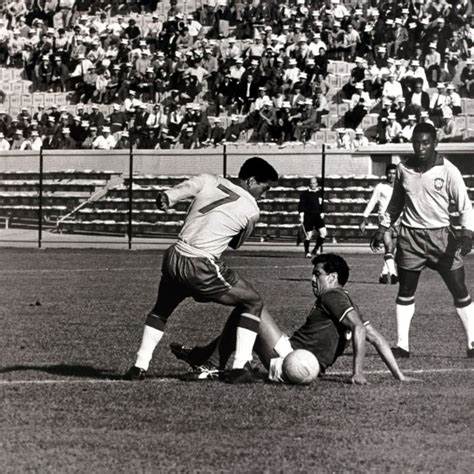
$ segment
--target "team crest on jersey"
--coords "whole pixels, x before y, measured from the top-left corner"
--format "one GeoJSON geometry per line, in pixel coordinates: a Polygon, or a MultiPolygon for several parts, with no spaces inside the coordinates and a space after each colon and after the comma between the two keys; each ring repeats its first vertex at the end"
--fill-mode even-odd
{"type": "Polygon", "coordinates": [[[435,178],[434,181],[434,186],[437,191],[440,191],[443,187],[444,183],[444,179],[442,178],[435,178]]]}

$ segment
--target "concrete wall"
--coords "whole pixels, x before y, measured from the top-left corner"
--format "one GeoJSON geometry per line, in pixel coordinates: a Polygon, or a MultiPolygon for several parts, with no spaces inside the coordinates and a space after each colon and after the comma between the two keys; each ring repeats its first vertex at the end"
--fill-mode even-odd
{"type": "MultiPolygon", "coordinates": [[[[205,172],[222,174],[224,166],[223,147],[201,150],[134,150],[134,173],[139,174],[162,175],[185,175],[205,172]]],[[[290,145],[281,148],[273,145],[246,145],[234,146],[228,145],[226,149],[227,155],[227,174],[235,175],[244,161],[249,157],[258,155],[268,160],[278,171],[281,175],[321,175],[321,147],[290,145]]],[[[384,175],[386,163],[395,162],[402,156],[411,153],[411,146],[407,144],[385,146],[375,145],[354,153],[328,149],[326,153],[326,175],[384,175]]],[[[129,168],[129,158],[127,150],[109,151],[85,150],[46,150],[44,154],[44,171],[67,170],[104,170],[118,172],[128,176],[129,168]]],[[[0,171],[33,171],[39,169],[39,153],[29,151],[21,152],[2,152],[0,159],[0,171]]],[[[447,154],[461,170],[464,174],[474,174],[474,143],[463,143],[459,144],[439,144],[439,151],[447,154]]]]}

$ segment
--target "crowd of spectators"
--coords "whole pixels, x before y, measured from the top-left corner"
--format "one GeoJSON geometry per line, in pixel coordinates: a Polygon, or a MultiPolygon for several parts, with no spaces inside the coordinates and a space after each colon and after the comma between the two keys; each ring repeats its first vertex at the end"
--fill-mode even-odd
{"type": "Polygon", "coordinates": [[[24,68],[24,77],[32,81],[33,90],[41,92],[67,92],[71,103],[76,104],[76,114],[55,107],[30,114],[24,109],[16,118],[0,110],[0,149],[73,148],[127,148],[131,143],[138,148],[194,148],[240,141],[283,143],[289,141],[309,142],[315,132],[327,126],[326,118],[335,103],[347,103],[348,109],[340,120],[337,144],[346,148],[364,146],[368,139],[383,143],[409,141],[416,122],[430,120],[438,127],[441,140],[458,140],[462,136],[453,117],[461,112],[461,99],[474,97],[474,54],[471,0],[359,0],[346,5],[340,0],[196,0],[194,10],[183,11],[174,0],[166,3],[166,9],[156,0],[18,0],[4,3],[0,23],[0,66],[24,68]],[[336,90],[328,69],[330,61],[344,61],[354,64],[343,87],[336,90]],[[360,127],[368,112],[378,112],[378,125],[369,138],[360,127]],[[100,110],[99,104],[111,104],[112,113],[104,115],[100,110]]]}

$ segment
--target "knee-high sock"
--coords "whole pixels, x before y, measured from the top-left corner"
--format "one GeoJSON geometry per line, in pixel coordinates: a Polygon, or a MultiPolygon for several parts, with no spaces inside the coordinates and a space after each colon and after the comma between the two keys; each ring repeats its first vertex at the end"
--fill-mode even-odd
{"type": "Polygon", "coordinates": [[[150,313],[147,317],[144,328],[140,347],[138,351],[135,366],[148,371],[149,364],[152,358],[155,349],[163,336],[165,323],[159,316],[150,313]]]}
{"type": "Polygon", "coordinates": [[[309,251],[310,241],[308,240],[304,240],[304,247],[305,253],[309,253],[309,251]]]}
{"type": "Polygon", "coordinates": [[[243,368],[246,363],[252,359],[252,351],[258,332],[260,320],[259,316],[256,316],[249,313],[241,313],[240,320],[236,334],[236,343],[235,354],[232,368],[234,369],[243,368]]]}
{"type": "Polygon", "coordinates": [[[415,310],[415,306],[414,297],[402,297],[398,296],[397,299],[396,309],[397,331],[397,346],[405,350],[409,351],[409,332],[411,321],[413,317],[415,310]]]}
{"type": "Polygon", "coordinates": [[[154,328],[147,325],[145,325],[144,328],[141,344],[139,349],[137,353],[137,357],[136,361],[135,366],[145,370],[148,370],[150,362],[152,358],[154,350],[160,341],[163,335],[163,331],[154,328]]]}
{"type": "Polygon", "coordinates": [[[464,299],[464,305],[462,301],[456,301],[456,311],[463,324],[466,333],[468,349],[474,349],[474,305],[471,300],[470,296],[468,296],[467,299],[464,299]]]}
{"type": "Polygon", "coordinates": [[[325,238],[318,236],[316,240],[316,243],[314,249],[314,253],[315,253],[321,248],[325,241],[325,238]]]}

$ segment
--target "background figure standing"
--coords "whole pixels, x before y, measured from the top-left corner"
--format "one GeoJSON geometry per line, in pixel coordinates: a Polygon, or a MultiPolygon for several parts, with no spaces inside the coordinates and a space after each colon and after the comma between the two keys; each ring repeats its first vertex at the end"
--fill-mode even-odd
{"type": "Polygon", "coordinates": [[[318,253],[322,246],[327,235],[327,230],[325,226],[324,217],[322,213],[322,197],[321,192],[318,186],[317,178],[312,177],[309,184],[309,188],[301,193],[300,196],[298,208],[300,224],[302,225],[304,233],[304,249],[306,257],[310,258],[318,253]],[[311,253],[309,252],[310,242],[315,232],[317,234],[315,247],[311,253]]]}
{"type": "Polygon", "coordinates": [[[371,239],[371,248],[375,251],[381,248],[385,233],[401,215],[400,231],[397,246],[397,260],[400,285],[396,301],[397,336],[397,346],[392,350],[396,357],[409,357],[409,329],[415,310],[415,294],[420,274],[426,267],[436,270],[444,281],[453,298],[456,312],[463,323],[467,339],[467,357],[474,357],[474,308],[469,291],[466,285],[463,257],[471,252],[473,223],[472,205],[460,171],[446,159],[436,152],[437,134],[434,125],[420,122],[414,129],[412,142],[414,155],[404,163],[398,165],[392,196],[379,228],[371,239]],[[458,236],[454,235],[450,219],[450,206],[459,213],[461,229],[458,236]]]}
{"type": "MultiPolygon", "coordinates": [[[[378,220],[380,225],[384,214],[391,199],[397,168],[395,164],[391,164],[386,167],[386,181],[376,184],[371,197],[364,211],[362,221],[359,227],[362,233],[365,233],[368,217],[377,206],[378,220]]],[[[379,279],[379,283],[385,284],[389,283],[396,284],[398,281],[398,277],[394,259],[394,252],[396,244],[397,231],[392,225],[384,234],[383,239],[383,243],[385,252],[384,257],[384,264],[379,279]]]]}

